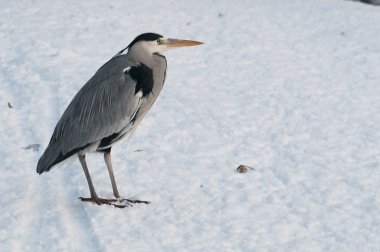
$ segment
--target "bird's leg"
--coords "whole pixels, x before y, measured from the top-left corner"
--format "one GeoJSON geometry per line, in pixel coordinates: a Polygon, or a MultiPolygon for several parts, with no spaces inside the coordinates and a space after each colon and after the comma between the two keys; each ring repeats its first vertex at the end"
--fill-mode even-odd
{"type": "Polygon", "coordinates": [[[79,160],[81,164],[85,174],[88,184],[90,192],[91,198],[95,198],[94,199],[98,198],[97,194],[96,194],[90,175],[87,166],[85,158],[85,155],[82,155],[78,154],[79,160]]]}
{"type": "Polygon", "coordinates": [[[121,199],[118,191],[112,167],[111,156],[111,148],[109,148],[105,150],[104,155],[104,159],[108,169],[109,174],[111,181],[112,186],[114,195],[120,202],[131,203],[135,204],[136,203],[141,203],[148,204],[151,202],[147,201],[137,200],[125,199],[121,199]]]}
{"type": "MultiPolygon", "coordinates": [[[[115,206],[114,202],[118,201],[114,199],[103,199],[98,197],[96,193],[90,176],[85,159],[85,155],[82,155],[78,154],[79,160],[83,168],[88,184],[90,192],[91,197],[89,198],[85,198],[81,197],[79,198],[83,201],[93,202],[99,205],[102,204],[114,205],[115,206]]],[[[126,207],[121,205],[117,207],[126,207]]]]}
{"type": "Polygon", "coordinates": [[[111,181],[113,191],[114,195],[118,200],[120,197],[117,187],[113,171],[112,167],[111,156],[111,148],[109,148],[105,150],[104,154],[104,158],[109,174],[111,181]]]}
{"type": "Polygon", "coordinates": [[[90,192],[91,197],[90,198],[86,198],[80,197],[81,200],[87,202],[91,202],[95,203],[99,205],[103,204],[112,205],[119,208],[124,208],[128,206],[132,203],[143,203],[148,204],[151,202],[145,201],[134,200],[124,199],[120,199],[120,198],[116,185],[111,164],[110,149],[109,149],[105,152],[104,157],[109,172],[114,193],[114,194],[117,199],[107,199],[99,198],[96,193],[89,173],[85,159],[85,155],[79,155],[78,153],[79,160],[83,168],[88,184],[90,192]]]}

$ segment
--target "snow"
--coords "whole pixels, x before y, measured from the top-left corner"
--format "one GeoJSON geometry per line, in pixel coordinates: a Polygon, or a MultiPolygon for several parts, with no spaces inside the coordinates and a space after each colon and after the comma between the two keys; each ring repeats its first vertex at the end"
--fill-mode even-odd
{"type": "MultiPolygon", "coordinates": [[[[293,1],[260,0],[250,1],[123,1],[24,1],[9,1],[0,8],[0,138],[1,144],[0,251],[326,251],[380,251],[380,183],[380,28],[380,12],[376,6],[341,0],[293,1]],[[140,204],[123,209],[80,202],[77,197],[89,195],[85,177],[78,161],[39,176],[35,171],[37,162],[48,142],[56,123],[73,96],[101,65],[142,33],[152,31],[169,37],[202,41],[205,45],[167,52],[168,68],[166,84],[158,100],[128,143],[113,148],[113,166],[120,193],[125,197],[152,201],[150,205],[140,204]],[[237,173],[236,168],[241,164],[255,168],[246,173],[237,173]]],[[[98,194],[104,197],[112,197],[112,189],[102,156],[94,154],[86,159],[98,194]]]]}

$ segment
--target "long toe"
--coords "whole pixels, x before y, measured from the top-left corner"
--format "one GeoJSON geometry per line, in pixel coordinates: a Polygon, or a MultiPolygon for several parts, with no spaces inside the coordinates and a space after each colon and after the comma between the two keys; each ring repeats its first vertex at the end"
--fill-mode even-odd
{"type": "Polygon", "coordinates": [[[119,199],[119,200],[127,202],[131,204],[139,204],[141,203],[148,204],[152,203],[149,201],[138,200],[126,199],[119,199]]]}

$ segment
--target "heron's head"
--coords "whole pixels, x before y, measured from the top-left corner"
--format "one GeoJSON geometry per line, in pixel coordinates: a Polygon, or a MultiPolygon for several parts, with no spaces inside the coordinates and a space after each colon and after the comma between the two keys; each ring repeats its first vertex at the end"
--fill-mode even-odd
{"type": "Polygon", "coordinates": [[[204,44],[200,42],[188,40],[174,39],[170,38],[166,38],[161,35],[153,33],[145,33],[136,37],[128,46],[129,50],[134,50],[134,49],[147,52],[151,54],[163,52],[172,49],[189,46],[194,46],[204,44]]]}

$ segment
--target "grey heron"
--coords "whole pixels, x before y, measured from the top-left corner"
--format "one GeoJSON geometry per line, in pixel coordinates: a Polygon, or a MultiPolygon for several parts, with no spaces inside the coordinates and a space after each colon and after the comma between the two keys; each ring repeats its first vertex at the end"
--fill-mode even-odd
{"type": "Polygon", "coordinates": [[[47,172],[58,164],[71,157],[77,155],[85,174],[90,192],[90,198],[80,198],[81,200],[100,204],[113,205],[119,207],[125,207],[128,203],[150,203],[146,201],[134,201],[126,199],[121,199],[116,184],[111,161],[111,148],[117,142],[127,137],[134,131],[153,104],[162,90],[165,81],[167,65],[166,59],[161,53],[170,49],[188,46],[193,46],[202,44],[201,42],[166,38],[156,33],[145,33],[138,36],[125,48],[119,52],[97,70],[93,77],[79,90],[62,115],[55,128],[48,146],[39,160],[37,166],[37,173],[47,172]],[[88,152],[100,152],[104,154],[104,160],[108,170],[115,199],[106,199],[98,197],[90,176],[85,157],[88,152]]]}

